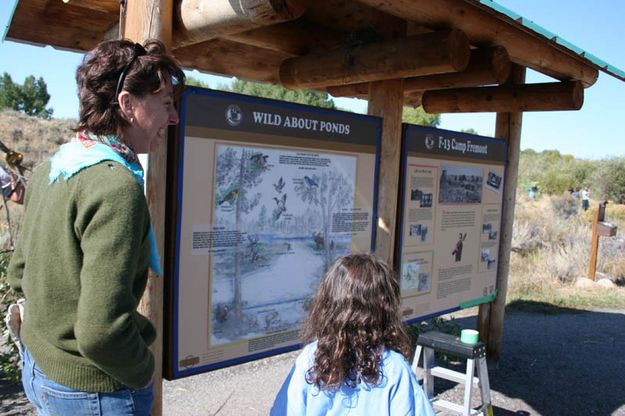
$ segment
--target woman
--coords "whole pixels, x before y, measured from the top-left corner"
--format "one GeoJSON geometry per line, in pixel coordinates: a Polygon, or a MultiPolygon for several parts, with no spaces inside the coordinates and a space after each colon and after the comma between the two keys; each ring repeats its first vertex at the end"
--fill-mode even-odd
{"type": "Polygon", "coordinates": [[[303,328],[304,341],[314,341],[308,344],[300,355],[275,400],[271,415],[390,415],[394,416],[417,415],[433,416],[434,413],[406,359],[411,359],[411,346],[399,316],[400,294],[399,284],[392,271],[386,264],[371,255],[353,254],[338,259],[328,272],[320,285],[309,316],[303,328]]]}
{"type": "Polygon", "coordinates": [[[22,379],[26,395],[41,415],[149,415],[153,398],[151,381],[154,368],[154,359],[148,347],[156,338],[155,328],[136,309],[146,285],[149,267],[160,275],[160,264],[143,189],[143,173],[136,154],[154,150],[166,137],[168,126],[179,123],[173,97],[184,81],[184,73],[159,41],[148,41],[145,47],[125,40],[102,42],[85,57],[77,72],[80,106],[80,117],[75,140],[62,146],[50,160],[38,168],[30,180],[25,203],[25,215],[20,238],[10,264],[8,274],[10,285],[26,297],[24,321],[21,327],[21,340],[24,346],[22,379]]]}

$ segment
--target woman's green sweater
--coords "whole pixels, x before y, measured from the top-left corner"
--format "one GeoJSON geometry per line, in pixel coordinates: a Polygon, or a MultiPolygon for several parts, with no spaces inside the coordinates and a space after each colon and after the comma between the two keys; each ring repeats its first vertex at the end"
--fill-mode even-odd
{"type": "Polygon", "coordinates": [[[130,171],[117,163],[105,161],[82,170],[67,180],[61,178],[50,185],[48,177],[51,164],[45,163],[33,174],[27,190],[24,219],[19,240],[8,270],[9,284],[26,298],[25,315],[21,333],[22,340],[43,372],[54,381],[80,391],[109,392],[125,387],[139,388],[148,384],[153,376],[154,360],[148,348],[155,338],[155,331],[150,322],[135,310],[146,286],[150,251],[148,235],[150,228],[149,212],[143,192],[130,171]]]}

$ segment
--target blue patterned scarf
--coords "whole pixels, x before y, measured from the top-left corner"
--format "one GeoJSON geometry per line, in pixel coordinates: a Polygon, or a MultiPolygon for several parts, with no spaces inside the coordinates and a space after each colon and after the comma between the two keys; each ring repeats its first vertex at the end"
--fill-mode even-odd
{"type": "MultiPolygon", "coordinates": [[[[115,135],[99,136],[83,132],[77,134],[77,140],[64,144],[52,157],[49,178],[50,183],[54,183],[61,175],[66,181],[81,170],[106,160],[114,161],[127,168],[133,175],[136,181],[144,189],[144,172],[134,151],[125,145],[115,135]]],[[[149,266],[157,276],[161,276],[160,258],[152,225],[150,224],[149,238],[150,244],[150,253],[149,266]]]]}

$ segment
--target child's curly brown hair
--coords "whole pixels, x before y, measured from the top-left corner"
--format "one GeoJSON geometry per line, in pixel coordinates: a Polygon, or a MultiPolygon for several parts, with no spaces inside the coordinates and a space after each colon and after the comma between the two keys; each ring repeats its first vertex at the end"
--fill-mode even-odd
{"type": "Polygon", "coordinates": [[[380,362],[385,348],[400,352],[408,361],[411,356],[412,348],[399,314],[400,298],[400,287],[393,271],[386,263],[372,255],[364,254],[352,254],[338,259],[327,273],[320,285],[309,316],[303,328],[303,338],[307,341],[317,340],[314,364],[307,372],[306,381],[324,390],[335,390],[345,384],[353,388],[363,381],[369,385],[377,385],[382,379],[380,362]]]}

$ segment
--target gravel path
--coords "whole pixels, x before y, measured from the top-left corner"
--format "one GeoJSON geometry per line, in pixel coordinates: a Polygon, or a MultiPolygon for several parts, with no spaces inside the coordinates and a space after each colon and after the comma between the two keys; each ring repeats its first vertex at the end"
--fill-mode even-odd
{"type": "MultiPolygon", "coordinates": [[[[541,313],[509,311],[506,316],[502,357],[498,364],[489,364],[489,375],[495,415],[584,415],[625,415],[625,311],[578,311],[562,308],[553,313],[541,313]]],[[[293,352],[258,361],[173,381],[164,381],[164,415],[205,416],[211,415],[228,416],[245,416],[266,415],[279,388],[297,354],[293,352]]],[[[32,415],[19,387],[12,387],[0,381],[0,415],[32,415]]],[[[462,400],[462,390],[451,383],[442,382],[436,385],[436,392],[444,398],[458,402],[462,400]]],[[[462,328],[475,328],[475,316],[456,319],[462,328]]]]}

